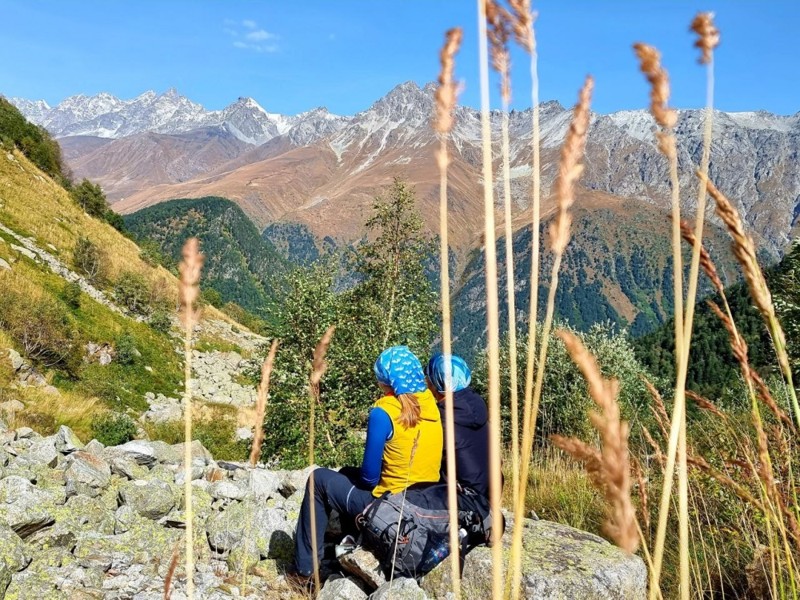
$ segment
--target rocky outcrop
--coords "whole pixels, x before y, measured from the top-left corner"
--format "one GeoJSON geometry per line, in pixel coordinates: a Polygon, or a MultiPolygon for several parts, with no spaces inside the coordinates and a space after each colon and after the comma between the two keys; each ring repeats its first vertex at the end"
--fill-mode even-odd
{"type": "MultiPolygon", "coordinates": [[[[45,438],[26,428],[8,432],[0,420],[0,600],[30,598],[161,599],[172,553],[181,548],[186,522],[183,481],[183,444],[136,440],[120,446],[106,448],[94,439],[85,446],[67,426],[45,438]]],[[[283,575],[293,556],[295,526],[309,471],[274,471],[216,460],[196,441],[191,444],[191,471],[196,563],[194,578],[197,598],[297,598],[283,575]]],[[[524,598],[644,598],[647,574],[641,559],[629,556],[599,537],[558,524],[525,519],[522,590],[524,598]]],[[[333,518],[327,532],[321,572],[325,584],[317,597],[323,600],[362,599],[429,600],[448,598],[450,565],[446,560],[420,582],[399,578],[387,583],[377,559],[362,547],[336,561],[332,545],[342,535],[338,518],[333,518]]],[[[478,547],[467,556],[463,584],[466,598],[491,596],[491,550],[478,547]]],[[[184,597],[186,576],[179,565],[172,582],[173,598],[184,597]]]]}

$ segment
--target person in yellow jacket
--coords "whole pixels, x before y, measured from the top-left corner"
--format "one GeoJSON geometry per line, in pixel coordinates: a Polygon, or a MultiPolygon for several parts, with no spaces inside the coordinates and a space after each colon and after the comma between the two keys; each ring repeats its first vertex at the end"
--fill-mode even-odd
{"type": "Polygon", "coordinates": [[[405,346],[395,346],[384,350],[375,362],[374,371],[383,396],[374,403],[369,415],[364,456],[360,469],[346,468],[339,472],[322,468],[314,470],[314,488],[307,484],[296,531],[294,579],[310,578],[313,568],[312,537],[310,502],[315,502],[315,523],[318,558],[322,558],[323,538],[331,511],[336,510],[346,528],[351,528],[353,519],[376,498],[387,492],[397,493],[416,483],[438,482],[443,443],[443,436],[440,414],[434,397],[428,389],[420,360],[405,346]]]}

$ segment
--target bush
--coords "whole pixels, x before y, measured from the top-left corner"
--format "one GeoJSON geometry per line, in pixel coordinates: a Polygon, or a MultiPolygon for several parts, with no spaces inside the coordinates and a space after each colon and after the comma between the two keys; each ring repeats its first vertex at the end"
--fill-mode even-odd
{"type": "Polygon", "coordinates": [[[201,291],[201,300],[207,304],[219,308],[223,306],[223,300],[221,294],[216,290],[212,288],[208,288],[201,291]]]}
{"type": "Polygon", "coordinates": [[[154,311],[148,320],[148,323],[153,329],[162,333],[167,333],[171,330],[172,320],[169,312],[164,310],[159,309],[154,311]]]}
{"type": "Polygon", "coordinates": [[[138,273],[129,271],[121,273],[114,287],[114,294],[116,301],[131,313],[137,315],[146,315],[150,313],[151,304],[150,306],[151,290],[144,276],[138,273]]]}
{"type": "Polygon", "coordinates": [[[133,439],[136,433],[136,426],[134,421],[127,415],[123,413],[110,412],[99,415],[92,420],[91,427],[92,433],[97,440],[107,446],[116,446],[127,442],[133,439]]]}
{"type": "Polygon", "coordinates": [[[61,293],[61,298],[67,306],[73,309],[77,309],[80,308],[81,300],[80,298],[81,294],[81,289],[78,282],[66,282],[61,293]]]}
{"type": "Polygon", "coordinates": [[[73,252],[73,264],[77,270],[93,282],[101,280],[103,277],[106,262],[104,254],[92,241],[85,237],[80,237],[77,242],[73,252]]]}
{"type": "Polygon", "coordinates": [[[133,363],[138,353],[135,344],[135,338],[127,332],[119,337],[116,344],[116,353],[117,361],[121,364],[127,365],[133,363]]]}
{"type": "Polygon", "coordinates": [[[13,289],[6,289],[0,297],[0,324],[20,346],[27,357],[46,367],[57,367],[74,376],[80,366],[82,357],[79,336],[71,317],[63,304],[51,298],[40,296],[32,296],[13,289]]]}

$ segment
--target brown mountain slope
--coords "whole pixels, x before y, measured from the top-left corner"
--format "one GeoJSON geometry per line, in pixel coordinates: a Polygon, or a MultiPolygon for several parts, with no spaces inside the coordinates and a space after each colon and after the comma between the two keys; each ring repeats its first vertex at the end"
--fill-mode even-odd
{"type": "Polygon", "coordinates": [[[66,138],[59,143],[71,149],[73,156],[66,157],[75,175],[79,178],[86,177],[100,184],[112,202],[130,194],[155,185],[180,183],[203,175],[252,148],[223,129],[215,127],[196,129],[188,133],[171,135],[152,133],[140,134],[103,143],[97,142],[98,138],[66,138]]]}

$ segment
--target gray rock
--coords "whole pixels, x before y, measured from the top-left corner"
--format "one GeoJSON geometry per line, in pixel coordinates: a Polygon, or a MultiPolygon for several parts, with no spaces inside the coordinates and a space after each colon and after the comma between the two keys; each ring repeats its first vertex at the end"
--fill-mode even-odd
{"type": "Polygon", "coordinates": [[[209,544],[215,550],[223,554],[229,552],[238,545],[241,540],[245,538],[254,540],[261,557],[288,560],[293,552],[293,539],[294,525],[289,522],[281,509],[259,506],[250,500],[246,501],[232,504],[223,511],[212,516],[206,525],[209,544]]]}
{"type": "Polygon", "coordinates": [[[55,446],[55,440],[53,437],[34,440],[26,451],[17,458],[16,465],[19,467],[26,467],[39,464],[49,467],[55,467],[58,461],[59,454],[55,446]]]}
{"type": "Polygon", "coordinates": [[[212,483],[208,490],[211,496],[216,499],[241,500],[247,495],[247,490],[233,482],[224,480],[212,483]]]}
{"type": "Polygon", "coordinates": [[[8,349],[7,354],[9,360],[11,364],[12,369],[15,371],[19,370],[25,363],[25,361],[22,357],[16,350],[12,349],[8,349]]]}
{"type": "Polygon", "coordinates": [[[360,547],[352,552],[339,557],[339,562],[343,570],[357,577],[368,585],[373,590],[379,588],[387,581],[380,563],[376,557],[371,552],[360,547]]]}
{"type": "Polygon", "coordinates": [[[54,522],[53,512],[58,497],[52,493],[33,486],[27,479],[13,475],[0,480],[0,522],[5,524],[12,529],[23,539],[54,522]]]}
{"type": "Polygon", "coordinates": [[[235,439],[238,441],[244,441],[253,439],[254,435],[251,427],[240,427],[235,430],[235,439]]]}
{"type": "Polygon", "coordinates": [[[249,473],[248,489],[254,496],[257,501],[262,502],[275,497],[282,482],[276,473],[261,469],[251,469],[249,473]]]}
{"type": "Polygon", "coordinates": [[[102,443],[95,439],[93,439],[86,444],[85,451],[96,456],[100,456],[105,447],[102,443]]]}
{"type": "MultiPolygon", "coordinates": [[[[191,448],[191,461],[193,466],[205,467],[213,461],[211,454],[202,444],[199,440],[193,440],[190,446],[191,448]]],[[[172,448],[180,459],[180,464],[183,464],[185,448],[185,443],[172,444],[172,448]]]]}
{"type": "Polygon", "coordinates": [[[126,482],[120,488],[119,495],[122,503],[130,506],[142,516],[155,520],[167,515],[175,505],[175,499],[172,487],[168,484],[158,479],[153,479],[147,481],[139,480],[126,482]]]}
{"type": "Polygon", "coordinates": [[[11,270],[11,268],[10,264],[6,261],[4,259],[0,258],[0,269],[5,270],[11,270]]]}
{"type": "Polygon", "coordinates": [[[117,450],[126,454],[133,458],[138,464],[150,467],[158,462],[173,464],[180,464],[181,458],[178,453],[169,445],[164,442],[158,441],[133,440],[115,448],[117,450]]]}
{"type": "Polygon", "coordinates": [[[391,582],[385,583],[369,596],[369,600],[428,600],[427,594],[422,590],[414,579],[406,578],[396,578],[391,582]]]}
{"type": "Polygon", "coordinates": [[[1,557],[0,559],[0,597],[5,598],[7,588],[8,588],[11,582],[12,576],[12,570],[1,557]]]}
{"type": "Polygon", "coordinates": [[[337,578],[339,579],[328,580],[325,584],[320,592],[317,596],[317,600],[367,600],[367,595],[355,582],[348,578],[337,578]]]}
{"type": "Polygon", "coordinates": [[[25,545],[22,539],[9,527],[0,523],[0,563],[3,563],[13,572],[19,571],[27,567],[31,560],[27,555],[25,545]]]}
{"type": "Polygon", "coordinates": [[[37,435],[34,430],[28,427],[21,427],[16,430],[16,439],[29,439],[37,435]]]}
{"type": "Polygon", "coordinates": [[[62,425],[56,434],[55,447],[61,454],[68,454],[84,448],[84,445],[73,431],[65,425],[62,425]]]}
{"type": "Polygon", "coordinates": [[[128,505],[121,505],[115,513],[115,520],[114,533],[119,534],[127,532],[136,521],[144,518],[132,507],[128,505]]]}
{"type": "Polygon", "coordinates": [[[133,454],[119,451],[117,448],[107,448],[99,453],[108,463],[113,474],[132,480],[144,478],[147,474],[147,469],[139,463],[133,454]]]}
{"type": "Polygon", "coordinates": [[[66,485],[67,496],[73,496],[79,494],[95,497],[108,487],[111,477],[111,470],[109,464],[101,458],[85,451],[77,451],[69,456],[69,465],[64,474],[66,485]]]}
{"type": "MultiPolygon", "coordinates": [[[[526,599],[544,599],[579,598],[583,600],[606,600],[610,598],[641,599],[646,598],[647,584],[647,570],[641,558],[629,555],[598,536],[545,520],[533,521],[526,519],[523,532],[522,597],[526,599]]],[[[465,597],[490,597],[492,588],[492,550],[486,547],[479,547],[472,550],[465,559],[462,589],[465,597]]],[[[444,599],[451,588],[449,557],[422,580],[422,587],[431,598],[444,599]]],[[[503,542],[507,547],[510,542],[510,536],[506,535],[503,542]]]]}

